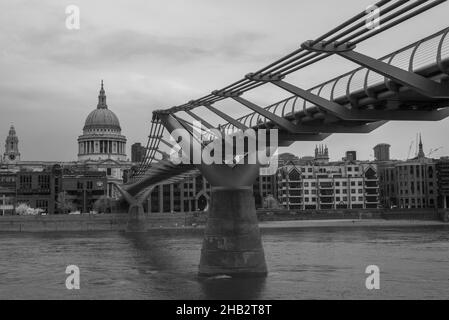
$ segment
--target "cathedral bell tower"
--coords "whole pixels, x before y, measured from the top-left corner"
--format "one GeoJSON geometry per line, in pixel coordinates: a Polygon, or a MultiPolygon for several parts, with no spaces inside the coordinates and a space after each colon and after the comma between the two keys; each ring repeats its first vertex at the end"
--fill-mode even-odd
{"type": "Polygon", "coordinates": [[[19,161],[20,161],[20,155],[18,147],[19,140],[16,134],[15,128],[11,125],[8,136],[6,139],[5,148],[5,152],[3,158],[4,162],[7,163],[15,163],[19,161]]]}

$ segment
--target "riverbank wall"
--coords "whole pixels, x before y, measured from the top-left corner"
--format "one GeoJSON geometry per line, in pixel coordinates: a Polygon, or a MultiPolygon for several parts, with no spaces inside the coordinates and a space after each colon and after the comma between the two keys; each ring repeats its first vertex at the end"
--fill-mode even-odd
{"type": "MultiPolygon", "coordinates": [[[[37,216],[0,216],[0,232],[47,232],[70,231],[126,231],[128,217],[126,213],[121,214],[83,215],[59,215],[37,216]]],[[[260,222],[264,223],[280,221],[295,221],[354,220],[391,220],[440,221],[449,222],[449,210],[444,211],[431,209],[396,209],[394,210],[310,210],[297,212],[284,210],[258,210],[257,214],[260,222]]],[[[207,212],[194,212],[192,213],[152,213],[147,217],[146,224],[147,229],[170,229],[195,228],[204,226],[207,220],[207,212]]]]}
{"type": "Polygon", "coordinates": [[[324,210],[312,210],[298,211],[280,210],[260,209],[258,212],[259,221],[272,221],[295,220],[323,220],[346,219],[358,220],[363,219],[374,219],[397,220],[444,220],[444,214],[449,212],[449,210],[425,209],[367,209],[363,210],[357,209],[346,209],[324,210]]]}
{"type": "MultiPolygon", "coordinates": [[[[87,214],[83,215],[58,215],[36,216],[6,216],[0,217],[0,232],[29,232],[74,231],[125,231],[126,229],[128,218],[127,214],[110,214],[92,215],[87,214]]],[[[147,218],[146,223],[148,229],[157,228],[175,228],[196,225],[196,219],[192,213],[178,213],[174,214],[152,214],[147,218]]]]}

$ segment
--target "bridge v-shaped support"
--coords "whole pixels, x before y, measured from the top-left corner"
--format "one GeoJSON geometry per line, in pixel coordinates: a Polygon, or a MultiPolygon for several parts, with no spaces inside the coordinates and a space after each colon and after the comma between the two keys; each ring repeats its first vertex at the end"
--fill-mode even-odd
{"type": "Polygon", "coordinates": [[[129,206],[128,213],[128,219],[126,229],[127,232],[144,232],[147,230],[146,223],[146,215],[143,207],[143,203],[148,197],[152,191],[153,187],[148,188],[146,191],[141,194],[139,198],[134,197],[120,185],[116,183],[113,183],[116,188],[127,202],[129,206]]]}
{"type": "MultiPolygon", "coordinates": [[[[259,174],[260,166],[256,164],[239,164],[232,166],[224,164],[213,164],[209,165],[201,164],[196,165],[211,186],[211,197],[201,254],[199,269],[199,275],[204,276],[227,275],[236,277],[249,276],[266,276],[267,272],[266,262],[259,229],[252,186],[259,174]]],[[[157,115],[169,132],[183,128],[180,122],[169,113],[161,113],[157,115]]],[[[202,152],[200,146],[193,144],[193,152],[202,152]]],[[[181,130],[185,136],[181,136],[182,139],[189,139],[189,133],[181,130]]]]}

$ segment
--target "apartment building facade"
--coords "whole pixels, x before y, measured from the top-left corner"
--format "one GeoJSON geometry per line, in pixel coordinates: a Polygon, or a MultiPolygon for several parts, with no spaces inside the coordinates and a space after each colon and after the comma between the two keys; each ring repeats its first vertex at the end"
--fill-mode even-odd
{"type": "Polygon", "coordinates": [[[377,208],[379,205],[379,190],[376,165],[370,163],[353,161],[347,162],[317,163],[313,161],[306,164],[288,164],[279,168],[277,174],[277,197],[281,206],[290,210],[357,208],[363,209],[368,208],[377,208]]]}

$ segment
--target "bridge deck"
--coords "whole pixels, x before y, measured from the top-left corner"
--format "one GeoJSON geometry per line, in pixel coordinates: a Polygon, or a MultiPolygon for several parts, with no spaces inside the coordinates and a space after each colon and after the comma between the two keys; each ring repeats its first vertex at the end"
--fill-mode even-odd
{"type": "MultiPolygon", "coordinates": [[[[382,76],[365,68],[360,67],[309,89],[310,92],[349,108],[383,110],[387,108],[391,110],[398,109],[412,109],[416,108],[426,110],[449,106],[449,100],[436,101],[420,95],[408,88],[398,85],[382,76]],[[392,91],[394,87],[399,91],[392,91]]],[[[444,82],[449,80],[449,27],[441,31],[381,58],[380,60],[405,70],[411,71],[437,82],[444,82]]],[[[312,125],[317,122],[332,123],[345,123],[340,119],[329,116],[326,111],[296,96],[293,96],[264,108],[277,115],[304,125],[312,125]]],[[[255,129],[262,128],[272,128],[277,127],[270,120],[255,112],[253,112],[237,119],[237,120],[247,126],[255,129]]],[[[223,128],[237,130],[231,123],[226,123],[223,128]]]]}
{"type": "MultiPolygon", "coordinates": [[[[328,100],[335,102],[348,109],[367,110],[381,110],[387,112],[394,110],[434,110],[449,106],[449,99],[433,99],[419,94],[412,89],[399,84],[363,67],[360,67],[309,89],[313,93],[328,100]]],[[[422,76],[435,82],[449,84],[449,27],[379,59],[387,63],[422,76]]],[[[337,125],[347,127],[357,126],[376,121],[350,121],[342,119],[330,114],[321,108],[306,101],[297,96],[293,96],[264,108],[274,114],[290,121],[298,127],[305,128],[305,132],[310,129],[310,133],[317,134],[317,128],[329,125],[337,125]]],[[[162,183],[181,181],[186,178],[200,173],[191,165],[175,165],[167,160],[163,160],[151,165],[144,175],[137,181],[126,187],[131,194],[138,194],[148,188],[162,183]]],[[[257,112],[253,112],[235,120],[248,127],[256,129],[267,128],[279,128],[280,145],[285,146],[297,141],[301,141],[303,136],[290,135],[283,129],[257,112]]],[[[225,123],[222,128],[234,131],[240,130],[231,123],[225,123]]],[[[326,135],[322,135],[320,139],[328,137],[331,132],[326,135]]]]}

